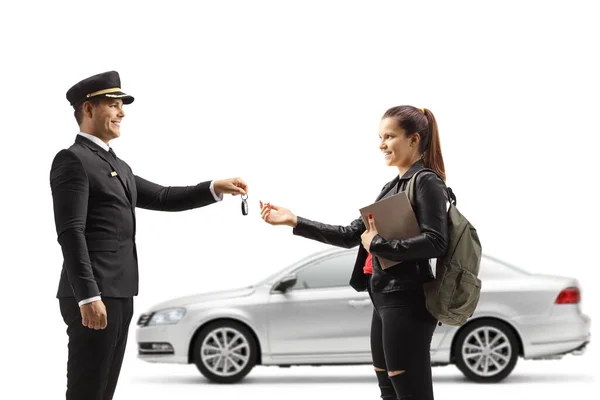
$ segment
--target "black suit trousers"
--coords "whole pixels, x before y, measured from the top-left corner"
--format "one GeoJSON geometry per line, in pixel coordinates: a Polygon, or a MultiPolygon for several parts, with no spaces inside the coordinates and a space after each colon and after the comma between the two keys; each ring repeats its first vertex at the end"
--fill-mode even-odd
{"type": "Polygon", "coordinates": [[[107,325],[105,329],[96,330],[83,326],[79,307],[75,299],[71,297],[59,298],[60,311],[67,326],[68,341],[67,387],[66,400],[112,400],[115,391],[126,347],[129,326],[133,316],[133,298],[102,298],[107,310],[107,325]]]}

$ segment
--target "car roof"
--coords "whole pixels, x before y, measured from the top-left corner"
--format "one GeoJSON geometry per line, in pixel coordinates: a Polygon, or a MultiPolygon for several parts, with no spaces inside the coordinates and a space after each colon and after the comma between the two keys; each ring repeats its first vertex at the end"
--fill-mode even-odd
{"type": "MultiPolygon", "coordinates": [[[[355,248],[348,249],[344,248],[325,248],[325,249],[312,253],[273,273],[260,281],[255,285],[261,285],[269,283],[277,278],[277,277],[284,276],[294,271],[318,260],[327,257],[338,254],[356,253],[359,249],[355,248]]],[[[482,259],[486,259],[501,265],[514,271],[515,272],[527,275],[531,275],[532,274],[496,257],[486,254],[482,254],[482,259]]]]}

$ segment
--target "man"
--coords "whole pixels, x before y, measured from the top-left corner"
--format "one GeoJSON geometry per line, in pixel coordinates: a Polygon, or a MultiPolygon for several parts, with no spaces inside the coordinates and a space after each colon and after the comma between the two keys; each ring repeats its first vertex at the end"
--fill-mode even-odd
{"type": "Polygon", "coordinates": [[[135,99],[122,91],[119,74],[114,70],[84,79],[69,89],[66,96],[73,108],[80,130],[73,145],[57,154],[52,163],[50,177],[57,233],[64,259],[57,295],[63,320],[68,327],[67,399],[89,400],[112,399],[116,387],[125,350],[128,330],[133,314],[133,296],[138,295],[138,268],[135,237],[136,230],[135,207],[163,211],[181,211],[205,206],[222,200],[224,194],[247,194],[247,184],[239,178],[203,182],[194,186],[180,187],[163,187],[135,175],[127,163],[117,157],[109,146],[109,141],[120,136],[120,123],[125,116],[123,105],[132,103],[135,99]]]}

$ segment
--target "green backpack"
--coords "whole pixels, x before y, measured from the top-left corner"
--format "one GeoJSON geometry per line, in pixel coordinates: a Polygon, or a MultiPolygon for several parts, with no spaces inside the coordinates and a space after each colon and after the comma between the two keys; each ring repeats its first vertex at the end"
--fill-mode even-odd
{"type": "MultiPolygon", "coordinates": [[[[443,257],[437,259],[436,266],[435,280],[424,284],[427,310],[440,322],[449,325],[462,326],[473,314],[479,301],[481,288],[481,281],[478,277],[482,250],[477,231],[473,226],[460,212],[456,207],[456,199],[448,187],[448,195],[450,199],[450,206],[448,210],[449,241],[447,250],[443,257]]],[[[407,185],[407,195],[414,209],[415,207],[414,188],[417,175],[423,171],[436,172],[426,168],[419,171],[412,176],[407,185]]]]}

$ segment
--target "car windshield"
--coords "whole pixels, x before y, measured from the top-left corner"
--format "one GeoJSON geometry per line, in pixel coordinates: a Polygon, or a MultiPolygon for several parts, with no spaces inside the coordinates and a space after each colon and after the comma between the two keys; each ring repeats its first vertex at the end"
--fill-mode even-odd
{"type": "Polygon", "coordinates": [[[250,286],[252,287],[261,286],[263,285],[271,282],[274,281],[275,277],[281,274],[282,271],[278,271],[274,273],[265,278],[258,282],[250,286]]]}
{"type": "Polygon", "coordinates": [[[292,270],[296,268],[298,266],[306,262],[306,260],[312,257],[304,257],[306,258],[300,260],[289,266],[284,269],[281,269],[272,274],[251,286],[255,287],[263,285],[269,283],[273,283],[276,277],[280,275],[285,270],[292,270]]]}
{"type": "Polygon", "coordinates": [[[281,269],[272,274],[258,282],[250,286],[255,287],[263,285],[270,283],[274,283],[275,279],[285,271],[292,271],[308,262],[317,258],[321,255],[324,255],[331,252],[329,250],[325,250],[324,252],[312,254],[299,260],[283,269],[281,269]]]}

